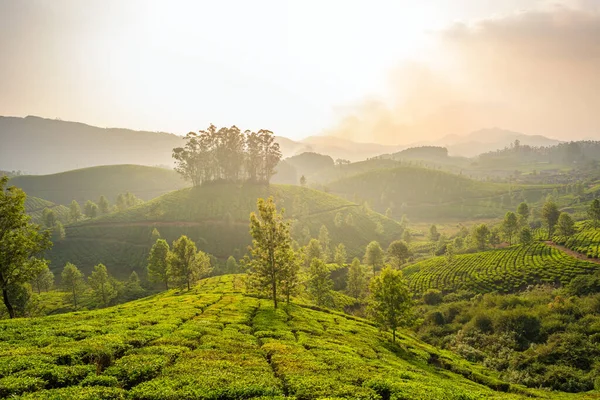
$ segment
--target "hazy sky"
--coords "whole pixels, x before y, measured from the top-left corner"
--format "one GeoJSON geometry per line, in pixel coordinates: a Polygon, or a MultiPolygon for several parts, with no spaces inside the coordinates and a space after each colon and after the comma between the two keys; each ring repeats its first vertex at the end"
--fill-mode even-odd
{"type": "Polygon", "coordinates": [[[53,0],[0,0],[0,115],[33,115],[85,122],[92,125],[166,131],[181,134],[209,125],[237,125],[244,129],[272,129],[276,134],[296,139],[326,133],[364,141],[407,143],[494,126],[560,138],[600,137],[600,0],[503,0],[353,1],[349,0],[245,1],[53,0]]]}

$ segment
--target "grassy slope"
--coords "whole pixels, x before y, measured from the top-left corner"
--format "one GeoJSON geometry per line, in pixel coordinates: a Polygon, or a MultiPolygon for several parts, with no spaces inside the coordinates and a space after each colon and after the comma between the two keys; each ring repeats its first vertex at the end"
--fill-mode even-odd
{"type": "MultiPolygon", "coordinates": [[[[340,179],[327,184],[333,193],[352,199],[357,198],[367,200],[374,209],[383,212],[390,206],[397,217],[405,213],[414,220],[428,220],[437,222],[450,218],[487,218],[500,216],[515,207],[502,204],[502,196],[508,196],[510,192],[509,185],[476,181],[463,176],[437,170],[411,166],[403,166],[394,168],[383,168],[362,173],[340,179]]],[[[545,187],[519,187],[511,189],[523,193],[530,203],[537,201],[542,197],[545,187]]]]}
{"type": "Polygon", "coordinates": [[[600,264],[592,263],[576,259],[559,250],[541,243],[536,243],[526,246],[521,245],[511,247],[506,249],[494,250],[473,254],[457,255],[453,261],[449,263],[445,257],[436,257],[410,265],[403,270],[408,278],[413,289],[421,293],[431,288],[448,292],[463,289],[481,293],[497,291],[502,292],[512,292],[524,289],[529,285],[548,283],[556,283],[565,284],[579,274],[590,274],[600,269],[600,264]]]}
{"type": "Polygon", "coordinates": [[[59,220],[66,221],[68,216],[69,209],[65,206],[56,204],[44,199],[39,198],[31,196],[27,196],[25,203],[25,209],[28,214],[32,216],[32,221],[36,223],[41,224],[41,220],[44,208],[48,208],[54,210],[59,220]]]}
{"type": "Polygon", "coordinates": [[[99,197],[104,194],[112,204],[118,195],[128,191],[143,199],[148,200],[173,190],[181,189],[188,186],[175,171],[161,168],[136,165],[112,165],[80,169],[49,175],[39,175],[19,176],[11,179],[10,184],[22,188],[28,195],[45,199],[58,204],[68,205],[74,199],[82,204],[88,200],[98,201],[99,197]]]}
{"type": "Polygon", "coordinates": [[[439,350],[400,332],[396,345],[390,343],[390,334],[381,332],[365,321],[337,313],[320,311],[294,304],[274,311],[271,302],[246,295],[243,277],[238,275],[207,279],[189,293],[172,291],[104,310],[72,313],[30,320],[26,319],[0,321],[0,396],[21,395],[25,398],[43,398],[218,399],[287,398],[304,399],[333,398],[376,399],[460,399],[549,398],[582,398],[586,397],[533,391],[502,383],[486,370],[468,363],[449,352],[439,350]],[[512,393],[497,392],[490,387],[505,389],[512,393]]]}
{"type": "Polygon", "coordinates": [[[222,259],[232,255],[239,257],[244,254],[250,242],[249,227],[249,214],[256,209],[256,200],[260,197],[274,196],[278,206],[286,209],[286,216],[299,220],[302,225],[308,227],[313,237],[317,237],[321,226],[327,226],[334,246],[341,242],[345,244],[350,257],[361,256],[370,240],[378,239],[384,247],[401,236],[402,229],[398,223],[372,211],[365,211],[355,204],[337,197],[311,189],[288,185],[273,185],[269,187],[254,185],[213,184],[195,188],[185,189],[169,193],[135,208],[122,212],[68,226],[66,239],[55,243],[52,251],[49,255],[53,269],[59,269],[69,260],[85,270],[102,261],[113,274],[125,277],[133,270],[142,271],[150,246],[150,235],[155,226],[160,232],[162,237],[171,242],[182,234],[186,234],[197,243],[199,248],[222,259]],[[345,218],[352,213],[354,226],[336,226],[333,221],[338,212],[345,218]],[[375,232],[378,221],[383,225],[384,233],[378,236],[375,232]],[[303,212],[300,204],[305,204],[308,208],[303,212]]]}

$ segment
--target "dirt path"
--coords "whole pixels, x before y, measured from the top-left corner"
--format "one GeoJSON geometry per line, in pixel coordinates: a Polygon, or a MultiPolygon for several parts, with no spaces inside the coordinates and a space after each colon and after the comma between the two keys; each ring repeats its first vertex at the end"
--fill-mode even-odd
{"type": "Polygon", "coordinates": [[[545,241],[544,243],[549,246],[553,247],[573,257],[581,260],[590,262],[598,264],[600,264],[600,260],[595,258],[589,258],[586,256],[580,253],[567,248],[567,247],[557,244],[551,241],[545,241]]]}

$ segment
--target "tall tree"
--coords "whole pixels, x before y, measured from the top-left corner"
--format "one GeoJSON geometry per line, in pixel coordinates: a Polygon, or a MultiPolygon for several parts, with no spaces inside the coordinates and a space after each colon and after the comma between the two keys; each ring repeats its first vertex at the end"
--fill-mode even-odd
{"type": "Polygon", "coordinates": [[[261,168],[262,163],[261,156],[261,152],[260,139],[259,135],[255,132],[246,131],[246,146],[245,165],[246,171],[248,175],[248,180],[251,182],[257,182],[259,178],[259,172],[261,168]]]}
{"type": "Polygon", "coordinates": [[[183,234],[180,238],[173,242],[172,249],[169,256],[169,278],[174,280],[178,286],[186,286],[189,291],[193,283],[210,273],[210,257],[205,253],[197,250],[195,243],[183,234]]]}
{"type": "Polygon", "coordinates": [[[323,261],[327,263],[328,262],[330,261],[330,256],[331,252],[330,247],[330,238],[328,230],[326,226],[322,225],[319,232],[319,243],[320,243],[323,250],[323,261]]]}
{"type": "Polygon", "coordinates": [[[268,183],[273,175],[275,174],[275,168],[281,159],[282,155],[279,145],[275,140],[275,138],[272,132],[267,130],[259,130],[258,135],[259,135],[260,151],[262,162],[261,181],[268,183]]]}
{"type": "Polygon", "coordinates": [[[338,266],[343,267],[345,264],[347,260],[347,254],[345,245],[341,242],[336,248],[335,252],[334,261],[338,266]]]}
{"type": "Polygon", "coordinates": [[[367,246],[364,257],[364,263],[372,267],[375,271],[379,270],[383,266],[384,258],[384,253],[381,247],[377,241],[371,241],[367,246]]]}
{"type": "Polygon", "coordinates": [[[66,235],[66,233],[63,225],[59,220],[58,223],[57,221],[53,230],[53,236],[54,240],[61,240],[65,239],[66,235]]]}
{"type": "Polygon", "coordinates": [[[230,256],[227,260],[225,269],[225,273],[229,274],[233,274],[238,273],[238,265],[236,260],[234,256],[230,256]]]}
{"type": "Polygon", "coordinates": [[[396,240],[390,244],[387,250],[387,254],[388,258],[394,267],[399,268],[411,255],[410,251],[406,242],[400,240],[396,240]]]}
{"type": "Polygon", "coordinates": [[[491,233],[487,225],[485,224],[481,224],[474,227],[472,236],[475,245],[478,250],[484,250],[487,246],[488,241],[491,233]]]}
{"type": "Polygon", "coordinates": [[[556,231],[559,236],[571,236],[575,233],[575,229],[574,222],[570,215],[566,212],[562,212],[559,216],[557,223],[556,231]]]}
{"type": "Polygon", "coordinates": [[[269,197],[266,201],[260,197],[257,202],[258,214],[254,212],[250,213],[250,232],[253,239],[250,251],[252,258],[250,265],[251,276],[255,284],[261,289],[270,291],[274,307],[277,308],[278,294],[278,289],[282,281],[291,269],[289,265],[290,260],[291,240],[289,229],[289,224],[284,221],[283,212],[278,212],[273,198],[269,197]]]}
{"type": "Polygon", "coordinates": [[[126,198],[124,194],[120,193],[121,194],[118,194],[115,206],[118,212],[119,211],[123,211],[127,209],[127,202],[126,198]]]}
{"type": "Polygon", "coordinates": [[[89,200],[85,203],[84,208],[84,212],[86,216],[86,217],[91,218],[89,219],[96,218],[98,215],[98,207],[95,203],[90,200],[89,200]]]}
{"type": "Polygon", "coordinates": [[[282,292],[285,296],[287,305],[290,304],[291,295],[298,292],[301,284],[299,271],[302,259],[301,254],[297,254],[291,248],[284,252],[281,258],[282,259],[284,268],[281,274],[281,280],[280,285],[282,292]]]}
{"type": "Polygon", "coordinates": [[[330,277],[330,272],[327,266],[323,260],[317,259],[313,259],[310,266],[309,273],[309,278],[307,284],[308,291],[315,303],[320,306],[331,306],[333,298],[332,299],[331,291],[333,288],[333,282],[330,277]]]}
{"type": "Polygon", "coordinates": [[[429,240],[435,242],[436,242],[439,240],[440,234],[438,231],[437,226],[435,225],[431,225],[429,232],[429,240]]]}
{"type": "Polygon", "coordinates": [[[516,215],[512,212],[507,212],[504,218],[502,225],[502,229],[505,236],[508,240],[509,245],[512,245],[512,240],[514,236],[517,232],[519,227],[518,219],[516,215]]]}
{"type": "Polygon", "coordinates": [[[79,203],[75,200],[73,200],[70,205],[69,210],[69,218],[71,222],[76,222],[82,218],[81,208],[80,207],[79,203]]]}
{"type": "Polygon", "coordinates": [[[167,291],[169,288],[169,260],[170,248],[168,242],[163,239],[157,239],[151,249],[148,259],[148,273],[149,277],[152,282],[159,282],[164,284],[167,291]]]}
{"type": "Polygon", "coordinates": [[[110,277],[106,268],[103,264],[99,264],[94,267],[91,275],[87,278],[90,286],[94,292],[95,296],[100,300],[102,305],[104,306],[108,305],[109,301],[114,297],[116,293],[112,285],[110,277]]]}
{"type": "Polygon", "coordinates": [[[57,218],[56,214],[53,209],[45,208],[43,211],[42,215],[42,219],[44,226],[51,229],[55,226],[57,222],[57,218]]]}
{"type": "Polygon", "coordinates": [[[316,239],[310,239],[309,243],[304,250],[304,257],[305,267],[309,269],[312,260],[316,258],[320,259],[324,259],[324,252],[321,243],[316,239]]]}
{"type": "Polygon", "coordinates": [[[522,244],[530,244],[533,240],[533,236],[531,231],[529,227],[528,226],[521,228],[519,239],[522,244]]]}
{"type": "Polygon", "coordinates": [[[61,281],[63,288],[67,291],[71,293],[74,307],[77,307],[77,301],[79,294],[83,291],[84,283],[84,277],[80,270],[73,264],[67,263],[64,268],[61,274],[61,281]]]}
{"type": "Polygon", "coordinates": [[[542,217],[545,223],[548,228],[548,240],[551,240],[554,233],[554,230],[557,223],[560,215],[560,211],[559,211],[557,206],[554,202],[550,200],[545,203],[542,210],[542,217]]]}
{"type": "Polygon", "coordinates": [[[367,275],[364,266],[360,262],[359,258],[354,258],[350,266],[348,271],[347,284],[347,294],[357,299],[360,299],[365,296],[367,289],[368,283],[367,279],[367,275]]]}
{"type": "Polygon", "coordinates": [[[392,330],[393,336],[393,342],[395,342],[397,328],[409,324],[412,319],[412,308],[413,304],[411,295],[406,281],[401,271],[392,269],[389,265],[382,272],[371,280],[370,288],[371,294],[370,311],[380,327],[392,330]]]}
{"type": "Polygon", "coordinates": [[[52,287],[54,283],[54,275],[49,269],[46,265],[32,280],[32,285],[37,291],[39,295],[42,290],[49,291],[52,287]]]}
{"type": "Polygon", "coordinates": [[[598,199],[594,199],[590,205],[590,207],[588,211],[588,215],[591,220],[592,220],[593,226],[595,228],[597,228],[599,224],[600,220],[600,200],[598,199]]]}
{"type": "Polygon", "coordinates": [[[99,212],[101,215],[108,214],[110,211],[110,204],[106,197],[103,195],[101,195],[98,204],[99,212]]]}
{"type": "Polygon", "coordinates": [[[519,223],[522,227],[526,225],[528,222],[530,215],[530,209],[527,203],[523,202],[521,203],[520,203],[517,209],[517,212],[519,223]]]}
{"type": "Polygon", "coordinates": [[[39,226],[31,223],[30,218],[25,211],[25,203],[26,195],[22,190],[15,187],[7,187],[8,177],[0,177],[0,289],[2,290],[3,300],[11,319],[17,316],[9,298],[9,288],[20,285],[29,281],[39,274],[46,266],[46,261],[39,257],[43,251],[51,247],[51,243],[49,239],[50,232],[40,230],[39,226]]]}

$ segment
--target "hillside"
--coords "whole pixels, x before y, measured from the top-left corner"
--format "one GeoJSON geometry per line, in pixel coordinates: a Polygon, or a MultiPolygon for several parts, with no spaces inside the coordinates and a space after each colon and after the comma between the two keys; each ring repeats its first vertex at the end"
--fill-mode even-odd
{"type": "Polygon", "coordinates": [[[289,398],[300,399],[337,398],[376,399],[472,399],[563,398],[561,394],[530,390],[501,382],[490,372],[467,362],[446,351],[439,350],[406,334],[399,334],[396,344],[391,344],[389,333],[383,333],[364,320],[329,311],[325,312],[294,304],[275,310],[270,302],[246,294],[243,276],[235,275],[205,280],[189,292],[170,291],[155,296],[102,310],[43,317],[35,320],[24,319],[0,321],[0,396],[22,395],[24,399],[74,398],[79,399],[109,398],[114,399],[228,399],[289,398]]]}
{"type": "Polygon", "coordinates": [[[65,206],[56,204],[46,200],[31,196],[27,196],[25,203],[25,209],[26,213],[32,217],[32,222],[39,224],[43,223],[41,221],[43,210],[47,208],[51,209],[55,212],[58,219],[63,222],[67,220],[69,209],[65,206]]]}
{"type": "Polygon", "coordinates": [[[171,192],[130,210],[82,222],[66,227],[67,238],[56,242],[49,256],[54,270],[61,268],[69,261],[86,270],[101,262],[115,275],[126,276],[133,270],[140,272],[145,267],[152,229],[157,228],[163,237],[171,242],[184,233],[197,243],[199,248],[221,259],[225,259],[231,255],[238,258],[244,255],[250,242],[249,227],[249,213],[256,210],[256,200],[260,197],[274,196],[279,207],[285,208],[287,217],[296,220],[292,228],[292,236],[302,244],[307,242],[306,232],[308,228],[311,237],[317,237],[322,224],[327,226],[333,245],[342,242],[346,245],[349,257],[362,256],[366,245],[373,240],[379,240],[383,246],[400,237],[402,229],[398,223],[372,211],[365,210],[356,204],[322,192],[297,186],[279,185],[264,186],[254,185],[213,184],[171,192]],[[378,222],[383,229],[383,233],[376,234],[378,222]],[[343,222],[336,225],[335,218],[339,214],[343,222]]]}
{"type": "MultiPolygon", "coordinates": [[[[346,198],[367,201],[372,208],[383,213],[389,208],[397,219],[404,214],[415,220],[427,220],[438,221],[445,218],[470,218],[495,217],[503,215],[511,206],[502,196],[510,193],[510,186],[503,184],[495,184],[472,180],[466,177],[437,170],[403,164],[392,168],[380,168],[350,176],[331,182],[327,186],[332,192],[346,198]]],[[[542,197],[542,189],[527,190],[528,201],[533,202],[542,197]]]]}
{"type": "Polygon", "coordinates": [[[168,192],[190,186],[174,170],[136,165],[108,165],[74,170],[50,175],[29,175],[13,177],[8,184],[22,188],[30,196],[41,198],[58,204],[69,205],[72,200],[76,200],[81,204],[88,200],[97,201],[103,195],[113,204],[119,194],[129,192],[144,200],[149,200],[168,192]]]}
{"type": "Polygon", "coordinates": [[[404,272],[409,280],[411,288],[417,292],[423,293],[429,289],[436,289],[447,292],[462,290],[468,290],[476,293],[499,292],[508,293],[523,290],[530,285],[545,284],[567,284],[575,277],[579,275],[590,275],[600,270],[600,264],[580,260],[567,254],[560,250],[542,243],[536,243],[529,245],[520,245],[504,249],[494,250],[472,254],[458,255],[450,262],[444,257],[435,257],[416,263],[405,268],[404,272]]]}

